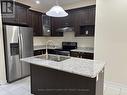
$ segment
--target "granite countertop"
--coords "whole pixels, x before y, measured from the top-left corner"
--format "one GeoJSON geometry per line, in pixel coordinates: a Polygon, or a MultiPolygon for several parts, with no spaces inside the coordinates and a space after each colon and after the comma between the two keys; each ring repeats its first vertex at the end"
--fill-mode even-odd
{"type": "MultiPolygon", "coordinates": [[[[46,45],[36,45],[35,47],[34,45],[34,50],[39,50],[46,49],[46,45]]],[[[55,47],[51,45],[48,45],[48,49],[54,49],[61,48],[61,47],[56,45],[55,47]]]]}
{"type": "Polygon", "coordinates": [[[93,78],[95,78],[103,69],[105,65],[105,62],[96,60],[83,59],[79,58],[69,57],[71,58],[60,62],[56,62],[54,61],[48,60],[37,58],[37,56],[32,56],[34,57],[30,57],[22,59],[20,60],[31,64],[32,64],[41,66],[50,68],[62,71],[71,73],[79,75],[88,77],[93,78]]]}
{"type": "Polygon", "coordinates": [[[76,49],[70,50],[72,51],[79,52],[83,52],[94,53],[94,48],[90,47],[79,47],[76,49]]]}

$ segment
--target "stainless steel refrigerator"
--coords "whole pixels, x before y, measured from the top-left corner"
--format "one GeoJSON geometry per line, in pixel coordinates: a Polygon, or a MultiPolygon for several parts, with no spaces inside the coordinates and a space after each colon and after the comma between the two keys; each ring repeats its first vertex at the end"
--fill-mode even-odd
{"type": "Polygon", "coordinates": [[[33,32],[32,28],[26,27],[14,26],[8,25],[4,25],[3,30],[4,28],[4,40],[5,50],[5,54],[6,70],[7,78],[7,82],[12,82],[25,77],[28,76],[29,76],[30,72],[30,65],[27,63],[19,61],[21,60],[19,59],[29,57],[33,55],[33,32]]]}

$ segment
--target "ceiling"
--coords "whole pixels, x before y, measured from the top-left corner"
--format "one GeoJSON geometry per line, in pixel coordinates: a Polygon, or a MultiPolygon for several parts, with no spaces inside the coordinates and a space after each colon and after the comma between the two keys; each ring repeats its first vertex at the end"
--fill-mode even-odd
{"type": "MultiPolygon", "coordinates": [[[[50,9],[53,5],[55,5],[57,0],[39,0],[40,2],[40,4],[36,4],[36,0],[17,0],[15,1],[23,3],[32,7],[32,9],[34,9],[40,11],[45,12],[50,9]]],[[[92,2],[96,0],[58,0],[60,6],[61,4],[62,7],[66,6],[80,3],[81,2],[92,1],[92,2]]],[[[65,7],[65,9],[66,9],[66,8],[65,7]]]]}

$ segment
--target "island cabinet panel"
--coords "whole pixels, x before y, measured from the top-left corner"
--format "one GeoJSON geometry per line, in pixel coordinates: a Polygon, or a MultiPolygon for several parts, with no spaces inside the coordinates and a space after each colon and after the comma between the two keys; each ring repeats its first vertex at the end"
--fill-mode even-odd
{"type": "MultiPolygon", "coordinates": [[[[103,77],[101,76],[102,77],[99,76],[98,78],[100,82],[97,82],[96,77],[95,78],[91,78],[83,76],[77,75],[78,74],[69,73],[57,70],[44,67],[40,66],[34,65],[31,64],[31,93],[35,95],[103,95],[102,91],[97,90],[101,88],[98,88],[101,87],[102,87],[101,90],[103,90],[103,82],[103,77]],[[100,78],[101,78],[102,78],[101,80],[100,78]],[[99,85],[97,85],[98,83],[99,85]],[[100,86],[98,87],[96,86],[100,86]]],[[[101,73],[102,74],[103,76],[103,73],[101,73]]]]}
{"type": "Polygon", "coordinates": [[[29,26],[28,23],[28,11],[30,7],[26,5],[16,2],[15,5],[14,12],[15,12],[13,17],[10,17],[2,16],[2,20],[3,24],[7,24],[18,25],[22,25],[29,26]]]}

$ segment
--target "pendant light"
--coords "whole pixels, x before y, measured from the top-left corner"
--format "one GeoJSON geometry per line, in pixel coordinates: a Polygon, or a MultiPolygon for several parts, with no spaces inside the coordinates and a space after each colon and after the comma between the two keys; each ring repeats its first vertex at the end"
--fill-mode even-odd
{"type": "Polygon", "coordinates": [[[46,11],[46,15],[53,17],[64,17],[68,16],[68,14],[60,5],[59,7],[58,1],[56,1],[56,5],[51,8],[47,13],[46,11]]]}

